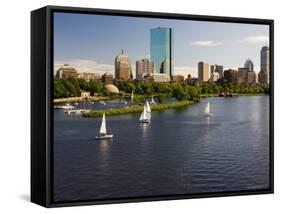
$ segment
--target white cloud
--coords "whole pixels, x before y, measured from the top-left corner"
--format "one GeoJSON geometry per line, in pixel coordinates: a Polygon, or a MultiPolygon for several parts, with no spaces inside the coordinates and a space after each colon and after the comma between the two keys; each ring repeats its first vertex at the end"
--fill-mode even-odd
{"type": "Polygon", "coordinates": [[[238,42],[242,42],[255,44],[268,44],[269,42],[269,38],[268,36],[260,35],[258,36],[251,36],[244,38],[240,40],[238,40],[238,42]]]}
{"type": "Polygon", "coordinates": [[[209,40],[200,40],[198,41],[194,41],[190,43],[190,45],[195,46],[211,47],[220,46],[224,44],[222,42],[218,42],[209,40]]]}
{"type": "Polygon", "coordinates": [[[64,64],[69,64],[70,66],[76,68],[79,73],[86,72],[93,72],[103,74],[106,72],[113,74],[114,74],[114,65],[106,64],[101,64],[94,60],[80,59],[71,59],[67,60],[55,60],[54,65],[54,70],[56,73],[56,70],[64,64]]]}

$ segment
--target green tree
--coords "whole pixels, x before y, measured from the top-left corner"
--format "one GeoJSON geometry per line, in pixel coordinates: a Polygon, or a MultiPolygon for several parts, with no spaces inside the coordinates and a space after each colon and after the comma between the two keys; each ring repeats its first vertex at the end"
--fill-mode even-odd
{"type": "Polygon", "coordinates": [[[102,82],[96,81],[92,81],[92,79],[89,83],[89,90],[92,96],[93,95],[96,93],[98,93],[98,94],[103,92],[104,90],[104,86],[102,82]]]}

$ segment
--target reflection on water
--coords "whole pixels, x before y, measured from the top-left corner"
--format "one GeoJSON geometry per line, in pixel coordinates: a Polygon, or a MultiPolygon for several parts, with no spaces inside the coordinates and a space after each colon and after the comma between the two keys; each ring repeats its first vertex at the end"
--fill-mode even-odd
{"type": "MultiPolygon", "coordinates": [[[[58,110],[54,111],[54,197],[55,201],[74,200],[99,199],[103,198],[149,196],[157,195],[191,193],[227,191],[236,191],[268,188],[269,184],[269,97],[265,96],[258,97],[210,98],[202,99],[200,103],[184,108],[153,112],[151,124],[138,123],[139,114],[131,114],[107,117],[107,124],[115,138],[97,141],[93,138],[99,132],[101,118],[85,118],[78,115],[69,116],[58,110]],[[204,117],[204,108],[209,101],[211,105],[211,112],[215,115],[212,117],[204,117]]],[[[120,104],[112,102],[105,107],[120,104]]]]}
{"type": "Polygon", "coordinates": [[[113,140],[111,139],[98,139],[100,140],[96,140],[96,143],[99,145],[100,151],[101,156],[105,159],[107,159],[107,158],[111,144],[113,143],[113,140]]]}
{"type": "Polygon", "coordinates": [[[142,133],[142,137],[145,138],[147,137],[148,130],[150,126],[150,123],[140,123],[139,125],[141,129],[142,133]]]}

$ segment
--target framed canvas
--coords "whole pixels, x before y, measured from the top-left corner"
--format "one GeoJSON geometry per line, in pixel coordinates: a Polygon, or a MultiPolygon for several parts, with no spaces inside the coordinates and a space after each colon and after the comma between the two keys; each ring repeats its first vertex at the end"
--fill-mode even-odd
{"type": "Polygon", "coordinates": [[[273,114],[274,36],[273,20],[130,11],[48,6],[31,12],[31,201],[46,207],[163,200],[273,193],[273,114]]]}

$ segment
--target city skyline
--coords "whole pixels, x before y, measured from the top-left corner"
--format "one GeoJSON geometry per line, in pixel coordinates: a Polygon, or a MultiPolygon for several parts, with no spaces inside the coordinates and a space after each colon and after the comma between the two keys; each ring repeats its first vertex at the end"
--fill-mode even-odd
{"type": "Polygon", "coordinates": [[[173,29],[174,33],[174,74],[191,75],[197,77],[197,65],[199,61],[203,61],[209,64],[219,64],[223,65],[225,69],[242,67],[246,59],[250,58],[254,62],[256,74],[260,69],[260,50],[263,45],[269,45],[269,28],[265,25],[241,24],[211,22],[161,19],[111,16],[55,13],[54,26],[54,71],[63,64],[67,63],[74,67],[80,72],[97,72],[101,74],[106,72],[114,74],[114,60],[122,48],[129,56],[132,64],[133,75],[135,79],[135,62],[143,58],[150,58],[150,38],[149,31],[154,28],[161,27],[168,27],[173,29]]]}

